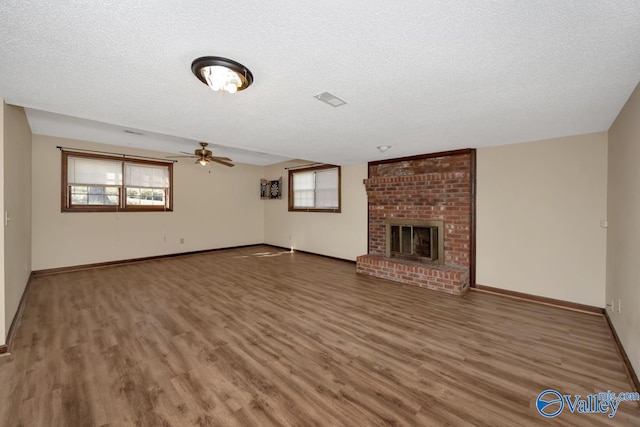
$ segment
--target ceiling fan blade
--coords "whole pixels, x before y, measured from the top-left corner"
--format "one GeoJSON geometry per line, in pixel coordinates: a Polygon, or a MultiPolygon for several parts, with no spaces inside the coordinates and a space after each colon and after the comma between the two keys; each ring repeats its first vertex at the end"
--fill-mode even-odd
{"type": "Polygon", "coordinates": [[[189,158],[196,159],[196,164],[204,164],[208,163],[212,161],[229,167],[233,167],[232,159],[225,157],[220,157],[212,156],[212,152],[206,148],[209,145],[206,143],[200,143],[201,148],[194,150],[194,154],[186,152],[180,151],[178,152],[185,155],[175,156],[168,156],[165,158],[189,158]]]}
{"type": "Polygon", "coordinates": [[[221,160],[217,159],[219,158],[212,157],[211,160],[212,161],[226,166],[231,167],[235,166],[234,164],[221,160]]]}

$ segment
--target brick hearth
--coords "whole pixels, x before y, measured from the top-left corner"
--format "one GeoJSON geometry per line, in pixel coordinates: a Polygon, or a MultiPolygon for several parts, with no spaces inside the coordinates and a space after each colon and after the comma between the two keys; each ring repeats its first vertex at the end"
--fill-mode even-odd
{"type": "Polygon", "coordinates": [[[473,150],[464,150],[453,154],[431,155],[369,163],[369,179],[365,180],[369,206],[369,231],[368,254],[357,258],[357,272],[456,294],[463,294],[469,288],[471,249],[471,215],[472,163],[474,156],[473,150]],[[415,220],[444,220],[444,265],[439,265],[386,257],[386,222],[388,218],[415,220]]]}
{"type": "Polygon", "coordinates": [[[423,263],[391,258],[375,255],[362,255],[357,258],[357,272],[407,284],[445,292],[457,295],[461,295],[467,291],[469,286],[469,268],[440,265],[428,265],[423,263]]]}

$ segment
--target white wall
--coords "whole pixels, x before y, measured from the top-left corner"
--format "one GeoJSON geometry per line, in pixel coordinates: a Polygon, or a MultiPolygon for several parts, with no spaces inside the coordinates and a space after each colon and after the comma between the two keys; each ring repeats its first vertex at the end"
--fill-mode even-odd
{"type": "Polygon", "coordinates": [[[204,167],[194,164],[189,158],[174,165],[174,212],[116,213],[61,213],[60,196],[61,155],[56,145],[61,146],[158,157],[163,158],[165,154],[97,144],[81,141],[33,135],[33,270],[37,270],[216,248],[263,243],[263,203],[259,198],[259,185],[263,172],[263,167],[238,164],[232,168],[216,164],[204,167]]]}
{"type": "Polygon", "coordinates": [[[293,247],[300,250],[354,261],[358,255],[367,254],[367,198],[363,180],[367,178],[367,164],[344,166],[341,170],[342,196],[340,213],[288,212],[288,171],[284,168],[302,164],[301,162],[286,162],[265,168],[265,179],[274,180],[282,176],[284,193],[282,200],[264,200],[264,217],[265,243],[289,248],[293,247]]]}
{"type": "Polygon", "coordinates": [[[605,306],[606,229],[600,227],[600,220],[606,219],[607,146],[607,133],[596,133],[541,141],[478,149],[477,154],[477,283],[499,288],[600,307],[605,306]]]}
{"type": "Polygon", "coordinates": [[[607,307],[608,313],[635,371],[640,373],[640,268],[639,264],[640,258],[640,168],[638,164],[640,157],[640,86],[638,86],[618,116],[609,131],[608,172],[608,219],[609,223],[607,251],[607,271],[606,302],[614,301],[614,307],[607,307]],[[619,302],[621,306],[618,313],[619,302]]]}
{"type": "Polygon", "coordinates": [[[31,271],[31,155],[32,148],[31,139],[31,131],[23,108],[9,105],[4,106],[4,209],[8,214],[10,220],[4,231],[4,295],[6,335],[18,309],[19,303],[28,282],[31,271]]]}

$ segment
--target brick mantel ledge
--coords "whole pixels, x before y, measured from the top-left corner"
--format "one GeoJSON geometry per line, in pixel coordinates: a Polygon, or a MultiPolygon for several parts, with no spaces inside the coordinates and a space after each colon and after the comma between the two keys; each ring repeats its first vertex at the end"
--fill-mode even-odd
{"type": "Polygon", "coordinates": [[[468,178],[470,172],[462,171],[457,171],[453,172],[438,172],[422,174],[393,176],[385,177],[375,177],[363,179],[363,183],[367,186],[382,184],[390,184],[408,182],[427,182],[431,180],[455,180],[468,178]]]}
{"type": "Polygon", "coordinates": [[[357,257],[356,269],[357,273],[361,273],[406,284],[437,290],[456,295],[463,295],[469,288],[469,268],[463,267],[429,264],[368,254],[357,257]]]}

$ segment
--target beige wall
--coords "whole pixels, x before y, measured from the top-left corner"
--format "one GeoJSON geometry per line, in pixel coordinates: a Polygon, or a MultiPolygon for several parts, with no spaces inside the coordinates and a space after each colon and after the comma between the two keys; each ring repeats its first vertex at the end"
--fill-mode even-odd
{"type": "Polygon", "coordinates": [[[638,264],[640,260],[640,168],[638,164],[640,157],[640,86],[638,86],[609,130],[608,173],[608,219],[609,223],[607,249],[607,271],[606,300],[609,304],[612,300],[615,306],[607,308],[613,324],[636,372],[640,373],[640,268],[638,264]]]}
{"type": "Polygon", "coordinates": [[[341,213],[322,213],[288,212],[287,191],[288,171],[284,168],[301,164],[300,162],[289,162],[271,166],[265,168],[265,179],[272,180],[283,177],[284,196],[282,200],[264,200],[265,243],[295,249],[351,260],[367,252],[367,198],[363,181],[367,176],[367,164],[341,167],[342,196],[341,205],[341,213]]]}
{"type": "MultiPolygon", "coordinates": [[[[5,324],[5,287],[4,280],[5,272],[4,265],[4,237],[5,231],[4,222],[2,222],[2,226],[0,226],[0,240],[3,244],[0,244],[0,273],[0,345],[5,345],[6,343],[7,328],[5,324]]],[[[4,102],[4,99],[0,98],[0,215],[4,218],[5,209],[4,208],[4,113],[6,106],[4,102]]]]}
{"type": "Polygon", "coordinates": [[[477,283],[494,287],[600,307],[605,305],[606,230],[600,226],[600,221],[606,219],[607,133],[598,133],[526,143],[479,149],[477,153],[477,283]]]}
{"type": "Polygon", "coordinates": [[[5,337],[18,309],[19,303],[30,276],[31,270],[31,143],[31,131],[23,108],[9,105],[5,105],[4,110],[4,209],[8,215],[10,220],[4,230],[4,305],[5,337]]]}
{"type": "Polygon", "coordinates": [[[234,246],[260,243],[264,242],[263,225],[263,203],[259,198],[259,183],[263,173],[263,167],[238,164],[231,169],[218,164],[201,167],[187,158],[174,166],[174,212],[122,213],[60,213],[60,190],[61,157],[56,145],[69,147],[162,157],[167,154],[156,153],[38,135],[33,135],[33,269],[38,270],[59,267],[234,246]]]}

